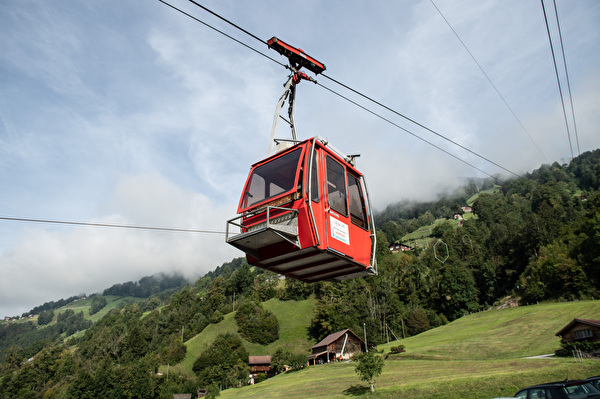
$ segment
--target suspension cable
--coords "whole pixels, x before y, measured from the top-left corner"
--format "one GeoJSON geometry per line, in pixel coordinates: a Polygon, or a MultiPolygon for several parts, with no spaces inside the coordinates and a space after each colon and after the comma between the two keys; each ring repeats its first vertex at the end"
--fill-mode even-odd
{"type": "Polygon", "coordinates": [[[557,6],[556,0],[554,0],[555,15],[558,31],[560,41],[561,49],[562,56],[566,79],[571,108],[571,112],[573,120],[573,127],[577,145],[578,155],[581,155],[581,152],[579,142],[578,133],[573,102],[569,74],[566,61],[566,57],[564,47],[557,6]]]}
{"type": "Polygon", "coordinates": [[[416,138],[428,144],[452,157],[469,166],[479,171],[484,174],[493,179],[498,183],[502,183],[502,180],[497,177],[490,174],[472,164],[461,158],[455,155],[435,144],[423,138],[403,127],[375,112],[339,93],[317,82],[317,85],[334,94],[369,113],[402,130],[416,138]]]}
{"type": "Polygon", "coordinates": [[[548,20],[544,3],[544,0],[541,0],[541,2],[545,23],[546,29],[549,41],[555,73],[561,101],[562,108],[569,144],[571,156],[573,160],[574,156],[571,136],[567,118],[566,111],[564,101],[564,97],[560,81],[559,75],[553,43],[551,36],[548,20]]]}
{"type": "MultiPolygon", "coordinates": [[[[434,130],[412,119],[374,99],[343,83],[325,74],[320,74],[325,78],[377,105],[393,113],[441,138],[462,149],[503,170],[516,177],[521,177],[520,175],[510,170],[482,155],[462,145],[434,130]]],[[[205,25],[255,52],[260,54],[267,58],[276,62],[276,63],[289,69],[289,67],[244,43],[228,35],[193,16],[171,5],[163,0],[158,1],[205,25]]],[[[263,40],[213,11],[193,0],[188,1],[215,16],[232,26],[253,38],[261,43],[266,44],[266,41],[263,40]]],[[[422,138],[414,133],[410,132],[407,129],[401,128],[405,131],[438,149],[442,150],[441,148],[422,138]]],[[[328,88],[328,90],[337,94],[342,98],[356,105],[356,103],[328,88]]],[[[388,120],[374,112],[375,111],[368,111],[384,120],[388,120]]],[[[443,152],[457,159],[461,159],[444,150],[443,152]]],[[[473,167],[477,170],[481,170],[467,163],[469,166],[473,167]]],[[[362,109],[367,110],[366,108],[361,106],[362,109]]],[[[399,127],[397,124],[392,125],[399,127]]],[[[490,176],[487,172],[486,175],[490,176]]]]}
{"type": "Polygon", "coordinates": [[[534,145],[542,156],[548,163],[548,159],[546,156],[534,140],[530,134],[507,101],[496,86],[491,79],[460,37],[456,31],[438,7],[433,0],[429,0],[435,8],[467,52],[485,77],[495,91],[524,131],[534,145]]]}
{"type": "Polygon", "coordinates": [[[97,227],[122,228],[127,229],[152,230],[156,231],[179,232],[193,233],[214,234],[218,234],[222,235],[227,233],[222,231],[210,230],[192,229],[146,226],[119,224],[94,223],[90,222],[81,222],[57,220],[25,218],[7,217],[0,217],[0,220],[20,222],[43,223],[51,224],[70,225],[97,227]]]}

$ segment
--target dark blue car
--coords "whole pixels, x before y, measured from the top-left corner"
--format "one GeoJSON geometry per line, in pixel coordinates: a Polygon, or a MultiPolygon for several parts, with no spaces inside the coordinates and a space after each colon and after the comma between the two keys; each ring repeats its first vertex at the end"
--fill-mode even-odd
{"type": "Polygon", "coordinates": [[[599,391],[600,389],[600,376],[593,376],[595,377],[590,377],[585,380],[589,382],[596,387],[599,391]]]}
{"type": "Polygon", "coordinates": [[[600,399],[600,392],[597,388],[593,386],[591,382],[582,380],[578,380],[576,381],[565,381],[548,383],[536,385],[520,390],[514,396],[519,399],[580,399],[589,398],[600,399]]]}

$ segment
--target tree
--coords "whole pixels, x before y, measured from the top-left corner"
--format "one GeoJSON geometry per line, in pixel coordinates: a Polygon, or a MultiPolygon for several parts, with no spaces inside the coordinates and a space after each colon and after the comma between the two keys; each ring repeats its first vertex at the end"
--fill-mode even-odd
{"type": "Polygon", "coordinates": [[[528,268],[521,276],[519,284],[524,290],[522,297],[522,302],[527,303],[533,303],[537,301],[553,298],[561,298],[572,299],[584,297],[588,294],[590,287],[590,282],[581,265],[574,260],[568,257],[566,253],[566,245],[559,243],[542,247],[540,249],[538,257],[532,260],[528,268]]]}
{"type": "Polygon", "coordinates": [[[91,306],[90,307],[89,314],[92,315],[98,312],[102,309],[107,305],[107,302],[105,298],[101,296],[95,296],[92,300],[91,306]]]}
{"type": "Polygon", "coordinates": [[[151,311],[161,306],[161,302],[160,298],[156,297],[151,297],[153,298],[149,299],[145,306],[145,310],[147,311],[151,311]]]}
{"type": "Polygon", "coordinates": [[[276,341],[279,337],[279,324],[275,314],[262,308],[263,307],[252,302],[246,302],[240,306],[235,315],[238,326],[238,330],[240,334],[251,342],[265,345],[276,341]]]}
{"type": "Polygon", "coordinates": [[[93,323],[89,320],[85,319],[82,312],[75,313],[72,309],[67,309],[66,311],[57,315],[57,326],[60,332],[64,333],[68,336],[75,334],[77,331],[84,330],[90,327],[93,323]]]}
{"type": "Polygon", "coordinates": [[[439,277],[437,288],[432,294],[432,298],[435,302],[434,307],[443,314],[450,320],[454,320],[461,317],[465,314],[477,310],[478,302],[478,294],[472,272],[465,266],[457,262],[457,263],[445,265],[439,277]]]}
{"type": "Polygon", "coordinates": [[[39,326],[42,326],[48,324],[53,320],[54,316],[54,312],[53,310],[49,310],[47,311],[43,311],[39,314],[38,319],[37,321],[39,326]]]}
{"type": "Polygon", "coordinates": [[[214,383],[221,384],[226,387],[231,386],[229,381],[228,374],[233,370],[239,370],[242,365],[247,365],[249,355],[241,340],[237,335],[230,333],[220,334],[215,340],[195,361],[193,367],[193,371],[198,375],[200,383],[207,385],[214,383]]]}
{"type": "Polygon", "coordinates": [[[289,348],[281,347],[275,351],[272,357],[271,365],[274,370],[278,373],[283,372],[287,366],[291,367],[295,371],[299,370],[306,366],[307,362],[307,356],[302,353],[296,353],[292,352],[289,348]]]}
{"type": "Polygon", "coordinates": [[[424,309],[419,306],[415,306],[409,309],[406,323],[409,336],[410,335],[416,335],[429,329],[430,329],[429,317],[424,309]]]}
{"type": "Polygon", "coordinates": [[[285,281],[285,289],[281,290],[279,294],[279,300],[293,300],[298,301],[303,300],[307,298],[311,295],[312,291],[312,285],[307,283],[290,278],[286,278],[285,281]]]}
{"type": "Polygon", "coordinates": [[[370,389],[373,394],[375,391],[375,378],[379,376],[382,372],[384,364],[384,361],[382,357],[371,352],[367,352],[358,356],[358,362],[355,367],[355,371],[358,375],[360,379],[369,383],[370,389]]]}
{"type": "Polygon", "coordinates": [[[254,281],[254,277],[249,265],[245,259],[244,260],[238,269],[231,274],[227,282],[227,287],[226,294],[229,295],[237,294],[238,296],[252,289],[254,281]]]}

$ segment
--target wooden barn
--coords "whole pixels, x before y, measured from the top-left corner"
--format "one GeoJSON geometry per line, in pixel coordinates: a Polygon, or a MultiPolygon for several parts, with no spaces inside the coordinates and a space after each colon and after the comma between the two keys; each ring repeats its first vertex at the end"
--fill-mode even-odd
{"type": "Polygon", "coordinates": [[[567,343],[583,341],[600,341],[600,320],[582,319],[575,318],[558,332],[555,334],[561,338],[562,342],[567,343]]]}
{"type": "Polygon", "coordinates": [[[349,359],[355,355],[362,353],[365,349],[365,342],[349,329],[346,329],[329,335],[310,349],[312,353],[308,356],[309,364],[315,365],[329,362],[349,359]]]}
{"type": "Polygon", "coordinates": [[[254,377],[260,373],[265,373],[269,379],[271,377],[275,374],[271,367],[271,356],[249,356],[249,362],[250,372],[254,377]]]}

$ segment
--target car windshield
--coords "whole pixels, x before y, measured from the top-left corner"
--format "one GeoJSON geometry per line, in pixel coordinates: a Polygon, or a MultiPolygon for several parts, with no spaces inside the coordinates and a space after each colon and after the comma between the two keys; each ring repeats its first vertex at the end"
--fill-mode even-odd
{"type": "Polygon", "coordinates": [[[574,385],[566,386],[562,388],[563,391],[569,399],[578,399],[587,398],[591,394],[600,394],[600,392],[589,383],[578,384],[574,385]]]}
{"type": "Polygon", "coordinates": [[[296,184],[295,179],[299,161],[301,154],[301,148],[298,149],[272,160],[255,168],[251,177],[242,202],[242,208],[246,208],[294,189],[296,184]]]}

